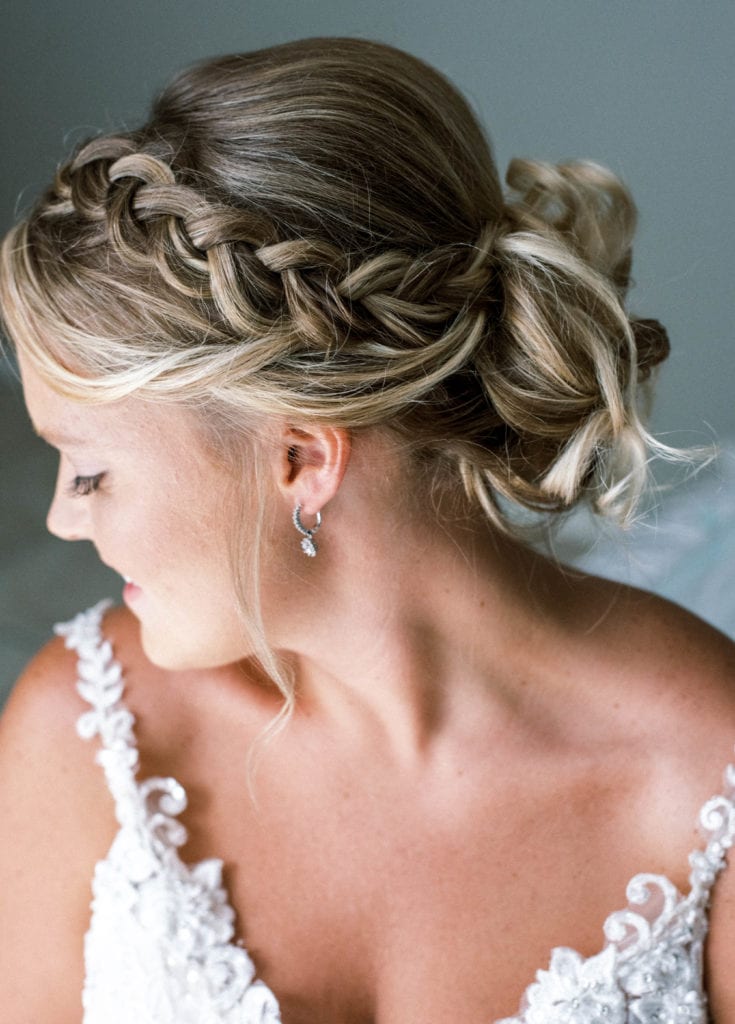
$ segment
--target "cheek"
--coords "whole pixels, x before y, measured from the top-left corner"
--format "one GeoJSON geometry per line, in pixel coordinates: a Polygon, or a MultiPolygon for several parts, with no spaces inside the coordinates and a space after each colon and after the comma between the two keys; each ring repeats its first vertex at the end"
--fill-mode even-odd
{"type": "Polygon", "coordinates": [[[179,537],[165,548],[162,544],[150,547],[139,571],[143,592],[131,608],[140,621],[145,652],[153,663],[169,669],[205,668],[228,664],[251,655],[251,646],[239,615],[236,593],[230,570],[229,551],[212,535],[179,537]]]}
{"type": "Polygon", "coordinates": [[[142,646],[151,662],[172,671],[226,665],[252,655],[252,645],[238,613],[238,603],[231,568],[230,525],[218,480],[187,478],[183,488],[173,476],[155,493],[129,507],[105,523],[105,546],[100,545],[102,556],[139,583],[142,592],[129,606],[140,622],[142,646]]]}

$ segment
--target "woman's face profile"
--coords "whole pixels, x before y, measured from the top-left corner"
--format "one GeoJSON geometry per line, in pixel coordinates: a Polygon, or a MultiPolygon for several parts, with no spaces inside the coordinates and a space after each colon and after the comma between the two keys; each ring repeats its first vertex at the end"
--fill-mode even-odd
{"type": "Polygon", "coordinates": [[[49,387],[21,353],[19,360],[26,406],[36,432],[60,452],[55,492],[47,516],[48,531],[64,540],[91,540],[102,562],[135,584],[125,588],[125,600],[140,622],[142,642],[150,661],[169,669],[210,667],[238,661],[248,654],[237,614],[228,550],[231,514],[226,511],[232,480],[229,472],[208,457],[192,413],[178,406],[129,398],[111,404],[89,405],[69,400],[49,387]]]}

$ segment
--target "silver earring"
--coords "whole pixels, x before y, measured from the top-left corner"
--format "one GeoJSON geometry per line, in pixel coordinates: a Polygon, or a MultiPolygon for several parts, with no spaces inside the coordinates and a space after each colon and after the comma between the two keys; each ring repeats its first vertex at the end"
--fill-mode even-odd
{"type": "Polygon", "coordinates": [[[302,508],[301,504],[297,504],[293,512],[293,522],[295,527],[303,536],[301,540],[301,547],[304,553],[310,557],[315,557],[318,549],[314,539],[314,535],[321,526],[322,518],[321,513],[317,511],[315,525],[310,529],[305,527],[301,520],[301,512],[302,508]]]}

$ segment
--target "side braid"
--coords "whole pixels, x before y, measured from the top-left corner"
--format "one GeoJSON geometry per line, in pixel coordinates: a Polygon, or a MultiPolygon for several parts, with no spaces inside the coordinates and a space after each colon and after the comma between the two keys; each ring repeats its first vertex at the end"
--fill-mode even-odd
{"type": "MultiPolygon", "coordinates": [[[[303,413],[329,418],[343,416],[343,387],[350,387],[354,413],[363,425],[373,421],[368,412],[376,385],[385,400],[394,399],[396,412],[405,402],[418,400],[448,373],[456,372],[471,360],[484,335],[493,270],[491,254],[500,232],[498,226],[485,225],[476,243],[447,245],[418,254],[393,249],[367,258],[354,267],[337,247],[320,239],[273,240],[274,228],[262,215],[209,200],[190,186],[176,181],[175,171],[159,154],[133,150],[131,141],[123,137],[91,143],[76,156],[58,199],[68,195],[77,215],[106,225],[109,246],[130,266],[155,266],[163,281],[179,295],[215,306],[209,343],[249,339],[250,345],[227,360],[227,374],[241,385],[245,375],[267,366],[272,383],[278,382],[278,362],[286,358],[289,376],[298,365],[308,370],[315,355],[320,358],[320,385],[312,389],[307,375],[302,392],[303,413]],[[257,348],[268,349],[266,358],[254,358],[257,348]],[[336,354],[333,366],[324,360],[336,354]]],[[[294,412],[290,401],[282,411],[294,412]]]]}

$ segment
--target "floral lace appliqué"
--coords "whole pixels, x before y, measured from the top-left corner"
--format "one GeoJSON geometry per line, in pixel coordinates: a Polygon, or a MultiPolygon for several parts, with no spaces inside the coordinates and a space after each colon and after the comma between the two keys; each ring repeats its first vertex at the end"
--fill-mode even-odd
{"type": "Polygon", "coordinates": [[[651,874],[637,874],[627,886],[628,908],[611,914],[603,925],[607,945],[599,954],[586,958],[567,948],[553,949],[549,969],[538,971],[536,979],[526,991],[520,1014],[496,1024],[707,1024],[707,1002],[703,986],[703,954],[708,925],[708,905],[713,884],[726,863],[726,856],[735,836],[735,767],[730,765],[725,773],[726,794],[707,801],[700,815],[700,823],[708,838],[705,849],[690,854],[690,892],[684,897],[667,877],[651,874]]]}
{"type": "Polygon", "coordinates": [[[94,875],[91,924],[85,939],[84,1024],[279,1024],[280,1015],[276,999],[263,982],[256,980],[254,966],[245,949],[233,943],[235,915],[222,884],[222,861],[212,858],[189,867],[179,857],[178,848],[186,842],[186,830],[176,818],[186,807],[186,794],[176,779],[156,777],[137,782],[139,759],[133,732],[134,718],[121,701],[124,686],[120,664],[115,661],[110,643],[101,637],[101,621],[111,602],[105,601],[54,629],[79,656],[77,690],[92,708],[81,716],[76,726],[83,739],[101,738],[96,758],[105,771],[120,827],[106,858],[97,864],[94,875]]]}

